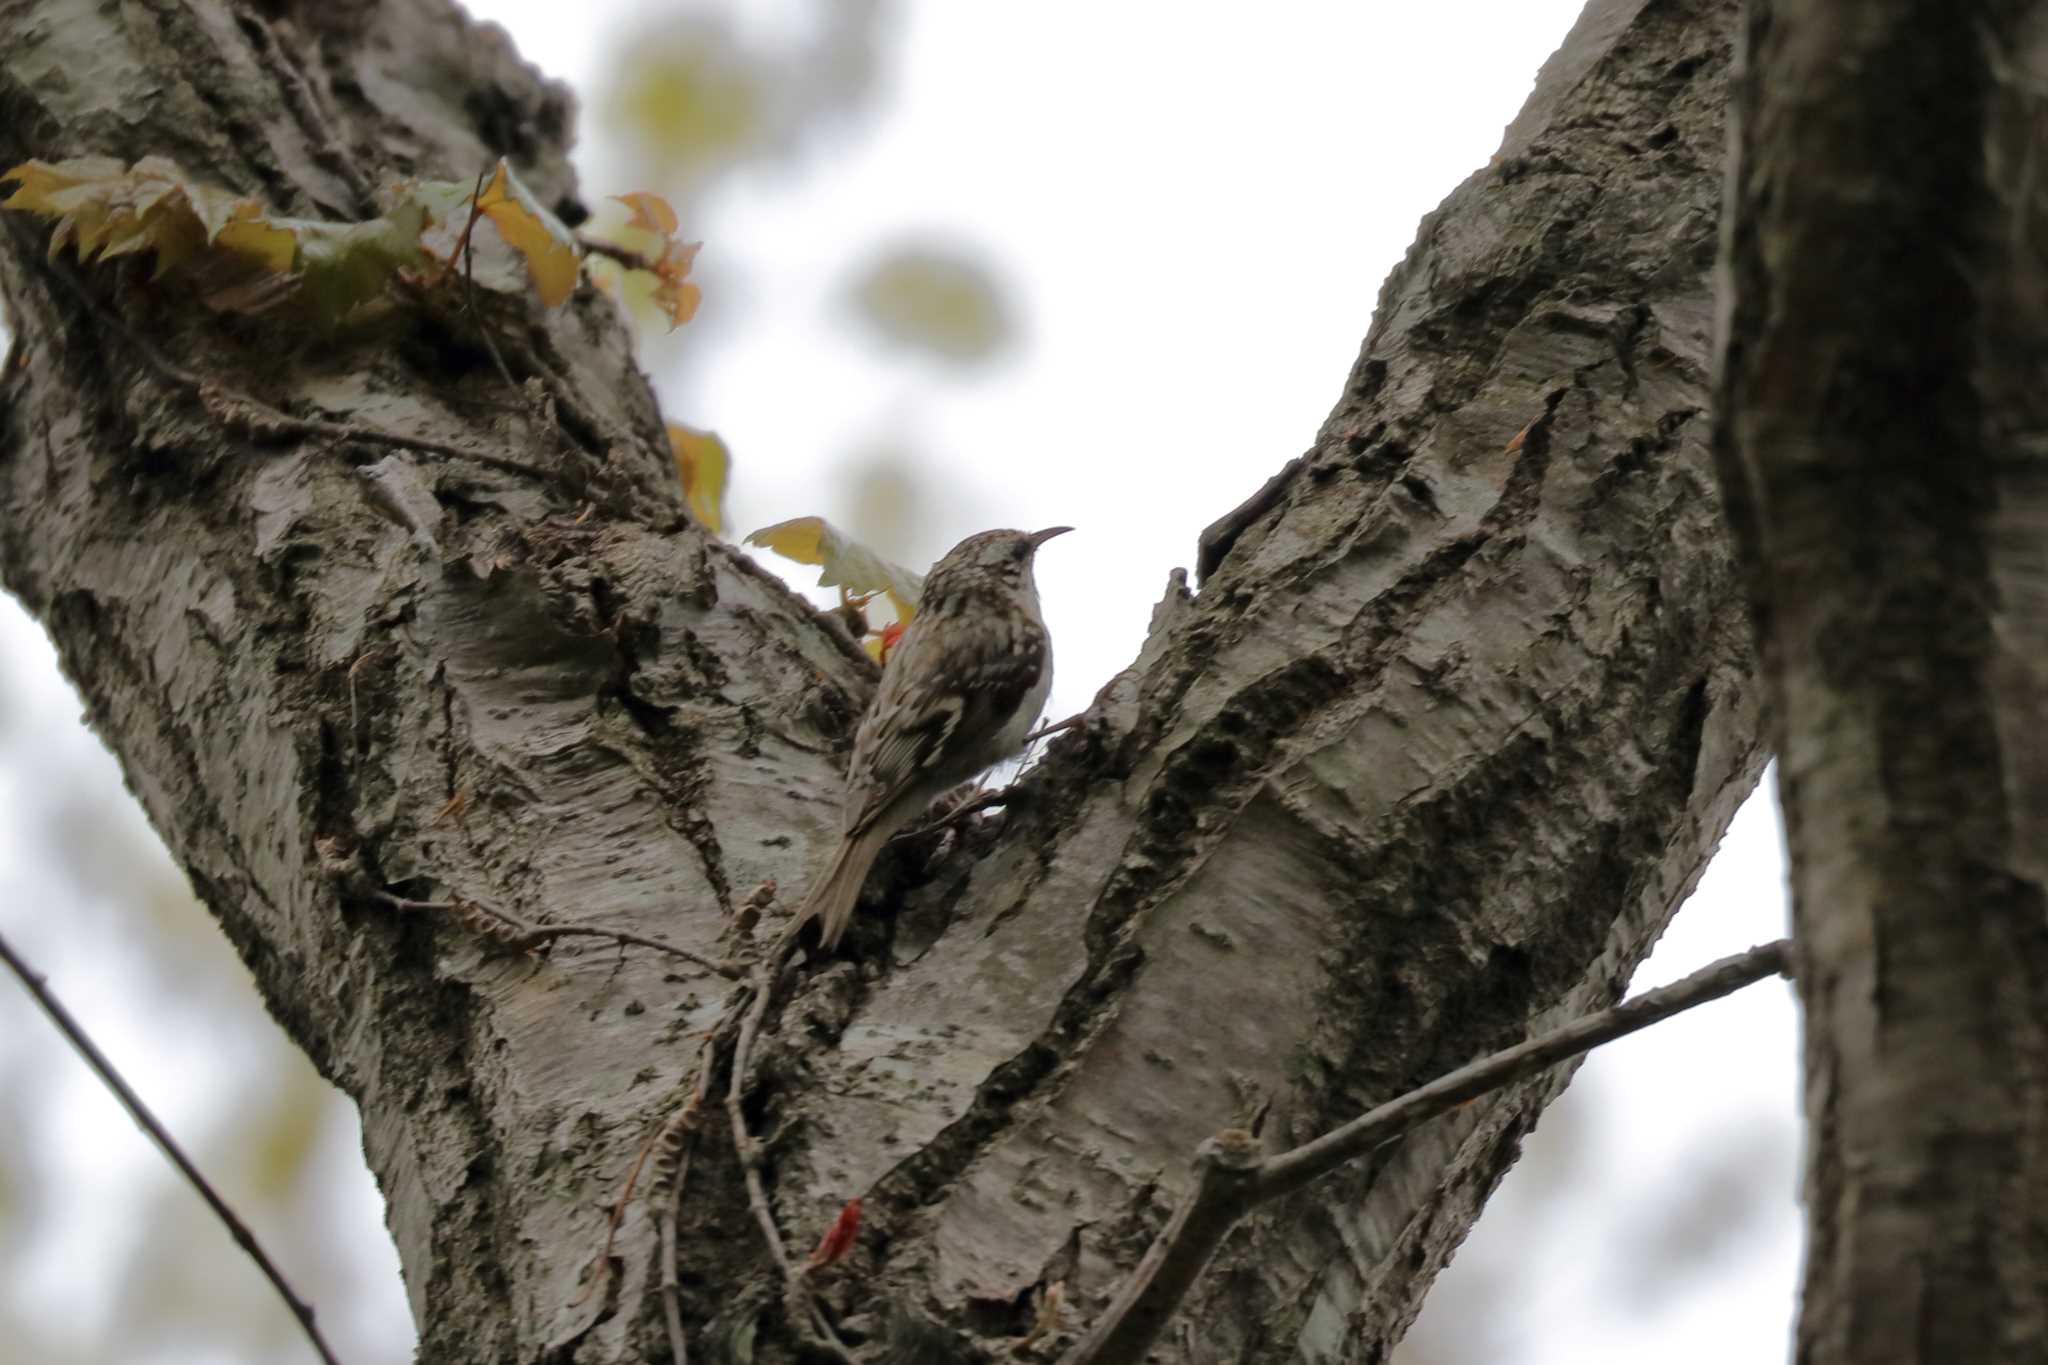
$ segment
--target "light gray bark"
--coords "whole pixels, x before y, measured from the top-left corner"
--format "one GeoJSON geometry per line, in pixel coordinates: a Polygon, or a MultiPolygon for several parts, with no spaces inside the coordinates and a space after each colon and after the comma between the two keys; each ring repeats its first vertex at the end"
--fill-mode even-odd
{"type": "Polygon", "coordinates": [[[1813,1364],[2038,1360],[2048,1353],[2048,865],[2048,748],[2040,720],[2048,663],[2048,390],[2042,368],[2048,313],[2048,7],[2037,3],[1924,4],[1903,0],[1752,0],[1728,241],[1731,305],[1720,389],[1720,464],[1748,567],[1778,731],[1806,1031],[1809,1247],[1797,1356],[1813,1364]]]}
{"type": "MultiPolygon", "coordinates": [[[[851,1195],[866,1197],[862,1239],[818,1284],[849,1340],[916,1318],[960,1355],[1031,1326],[1033,1284],[1064,1274],[1070,1334],[1170,1210],[1195,1141],[1271,1101],[1271,1132],[1295,1141],[1470,1058],[1616,997],[1695,877],[1763,759],[1741,605],[1721,527],[1704,431],[1729,0],[1594,0],[1491,165],[1454,192],[1386,286],[1371,337],[1313,447],[1206,538],[1200,596],[1171,581],[1139,655],[1036,771],[1005,818],[887,855],[847,963],[807,968],[767,1021],[750,1108],[782,1232],[800,1256],[851,1195]]],[[[642,1140],[675,1106],[732,983],[642,952],[561,943],[540,963],[496,952],[453,919],[399,918],[364,892],[485,900],[533,921],[610,923],[712,952],[734,902],[765,876],[794,896],[835,832],[837,764],[873,672],[832,626],[677,511],[655,409],[601,296],[499,334],[516,374],[542,374],[564,406],[558,428],[494,413],[504,390],[479,350],[424,324],[377,338],[285,345],[259,322],[226,324],[129,271],[89,271],[96,312],[40,265],[43,234],[16,220],[0,240],[0,267],[24,344],[0,381],[0,573],[50,629],[132,783],[293,1035],[359,1103],[430,1361],[662,1359],[652,1221],[636,1203],[599,1292],[585,1293],[611,1202],[642,1140]],[[359,441],[262,438],[212,418],[109,326],[112,313],[189,366],[286,408],[484,447],[551,472],[544,480],[359,441]],[[368,883],[325,874],[316,840],[360,860],[368,883]]],[[[361,3],[274,21],[212,1],[0,4],[0,157],[162,153],[297,213],[363,214],[388,175],[466,176],[503,150],[550,202],[568,203],[568,100],[443,7],[361,3]]],[[[1449,1115],[1366,1167],[1294,1199],[1226,1245],[1190,1317],[1193,1361],[1382,1359],[1564,1073],[1449,1115]]],[[[756,1360],[788,1359],[779,1303],[720,1123],[696,1141],[681,1252],[685,1316],[705,1346],[762,1313],[756,1360]]]]}

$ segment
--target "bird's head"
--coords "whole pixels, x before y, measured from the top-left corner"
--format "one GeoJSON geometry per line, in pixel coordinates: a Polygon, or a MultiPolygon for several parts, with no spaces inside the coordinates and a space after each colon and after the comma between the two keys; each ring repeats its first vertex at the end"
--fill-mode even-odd
{"type": "Polygon", "coordinates": [[[968,537],[956,545],[933,566],[925,587],[925,596],[948,591],[949,580],[965,579],[986,580],[1022,585],[1030,582],[1033,560],[1037,550],[1044,542],[1074,528],[1059,526],[1033,532],[1010,529],[984,531],[968,537]]]}

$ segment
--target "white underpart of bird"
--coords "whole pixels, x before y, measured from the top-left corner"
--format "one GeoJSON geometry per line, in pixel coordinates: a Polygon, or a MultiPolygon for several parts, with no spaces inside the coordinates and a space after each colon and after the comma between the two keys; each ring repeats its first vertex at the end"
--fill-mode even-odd
{"type": "Polygon", "coordinates": [[[841,837],[830,861],[807,895],[793,925],[819,920],[821,950],[834,951],[851,920],[869,871],[885,844],[946,792],[1018,752],[1045,704],[1052,681],[1052,654],[1033,574],[1035,552],[1044,542],[1072,528],[1054,527],[1035,532],[996,529],[967,537],[936,562],[925,581],[917,611],[889,656],[875,698],[857,730],[846,782],[841,837]]]}

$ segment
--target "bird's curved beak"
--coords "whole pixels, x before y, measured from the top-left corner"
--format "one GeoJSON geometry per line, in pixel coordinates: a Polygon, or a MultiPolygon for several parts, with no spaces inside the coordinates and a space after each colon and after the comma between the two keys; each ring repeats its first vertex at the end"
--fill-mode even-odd
{"type": "Polygon", "coordinates": [[[1050,539],[1076,529],[1068,526],[1055,526],[1032,533],[1027,537],[1034,550],[1050,539]]]}

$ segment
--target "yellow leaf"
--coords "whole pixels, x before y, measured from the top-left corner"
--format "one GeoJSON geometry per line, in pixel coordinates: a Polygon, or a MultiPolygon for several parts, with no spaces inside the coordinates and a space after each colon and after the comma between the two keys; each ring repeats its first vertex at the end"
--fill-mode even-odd
{"type": "Polygon", "coordinates": [[[822,517],[800,517],[761,528],[747,536],[744,543],[762,546],[801,563],[820,565],[825,564],[826,538],[837,534],[822,517]]]}
{"type": "Polygon", "coordinates": [[[671,422],[666,425],[673,455],[687,503],[694,517],[716,536],[724,533],[724,500],[730,469],[730,455],[725,443],[714,433],[671,422]]]}
{"type": "Polygon", "coordinates": [[[605,243],[605,252],[627,269],[647,271],[655,280],[651,296],[656,307],[669,319],[671,330],[691,320],[701,300],[701,290],[687,278],[702,243],[680,243],[674,238],[680,222],[674,210],[663,197],[643,190],[612,197],[632,211],[626,228],[652,234],[658,239],[658,250],[643,251],[605,243]]]}
{"type": "Polygon", "coordinates": [[[632,213],[628,226],[652,232],[664,239],[672,237],[679,227],[679,220],[672,206],[662,197],[646,191],[635,191],[613,197],[616,201],[626,205],[632,213]]]}
{"type": "Polygon", "coordinates": [[[820,566],[820,586],[838,586],[853,594],[887,593],[905,621],[909,619],[921,592],[923,578],[879,556],[820,517],[810,516],[784,521],[758,530],[744,538],[747,544],[760,545],[799,562],[820,566]]]}
{"type": "Polygon", "coordinates": [[[135,164],[137,173],[146,168],[158,168],[177,180],[183,191],[186,204],[204,229],[205,240],[212,243],[230,221],[263,216],[264,207],[257,199],[236,194],[220,186],[189,180],[178,166],[163,157],[144,157],[135,164]]]}
{"type": "Polygon", "coordinates": [[[125,172],[124,164],[114,158],[91,156],[51,163],[33,159],[11,168],[0,179],[20,182],[14,192],[0,207],[57,216],[67,210],[54,201],[58,192],[86,183],[117,178],[125,172]]]}
{"type": "Polygon", "coordinates": [[[271,273],[284,274],[290,271],[297,256],[298,239],[294,231],[271,224],[253,201],[243,201],[213,237],[213,244],[251,264],[271,273]]]}
{"type": "MultiPolygon", "coordinates": [[[[56,162],[28,161],[9,170],[0,180],[17,180],[19,187],[0,207],[56,218],[49,249],[53,258],[70,244],[82,262],[154,249],[159,255],[159,275],[213,242],[230,221],[260,219],[263,209],[255,200],[191,180],[176,163],[158,155],[141,158],[130,168],[113,158],[90,156],[56,162]]],[[[268,252],[266,268],[289,269],[292,260],[288,248],[279,266],[275,248],[268,252]]]]}
{"type": "MultiPolygon", "coordinates": [[[[413,182],[399,188],[389,212],[368,222],[344,223],[281,217],[253,198],[191,179],[176,163],[162,156],[146,156],[128,167],[114,158],[89,156],[59,161],[27,160],[0,176],[0,184],[13,183],[0,208],[35,213],[55,221],[48,248],[52,258],[70,246],[83,262],[154,251],[159,275],[198,260],[200,296],[210,307],[249,312],[290,298],[315,317],[336,321],[386,293],[391,282],[436,259],[444,264],[437,279],[447,279],[460,259],[466,285],[522,293],[529,287],[549,308],[561,304],[574,289],[583,265],[574,235],[536,200],[501,158],[480,194],[467,182],[413,182]],[[491,220],[499,245],[471,260],[458,249],[477,215],[491,220]]],[[[675,326],[690,319],[700,294],[687,277],[698,246],[675,241],[676,213],[662,197],[641,190],[622,196],[637,228],[656,234],[659,254],[626,252],[619,258],[654,278],[653,299],[675,326]]]]}
{"type": "Polygon", "coordinates": [[[658,282],[653,294],[655,302],[669,318],[671,331],[692,319],[701,299],[700,288],[684,278],[700,245],[692,243],[657,262],[656,271],[658,282]]]}
{"type": "Polygon", "coordinates": [[[501,158],[488,185],[476,201],[478,208],[490,219],[506,242],[525,258],[542,305],[552,308],[564,301],[574,289],[579,273],[579,258],[568,230],[533,198],[531,194],[513,175],[507,162],[501,158]]]}

